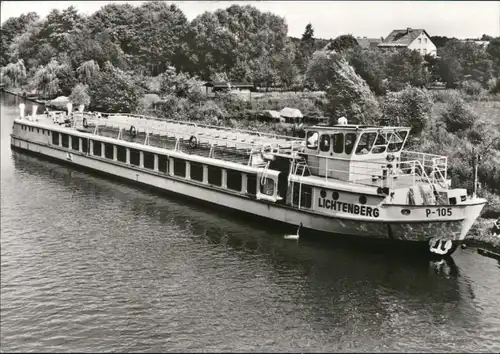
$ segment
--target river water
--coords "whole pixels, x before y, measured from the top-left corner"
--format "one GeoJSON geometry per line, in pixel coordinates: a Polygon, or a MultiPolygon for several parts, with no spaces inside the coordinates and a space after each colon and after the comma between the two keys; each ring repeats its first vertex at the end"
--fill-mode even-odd
{"type": "Polygon", "coordinates": [[[294,352],[303,351],[431,351],[500,352],[500,265],[497,261],[477,255],[474,249],[458,250],[452,260],[439,264],[422,259],[409,259],[345,248],[319,240],[283,240],[283,230],[267,228],[265,224],[234,217],[181,199],[165,196],[11,150],[9,138],[13,120],[18,114],[18,98],[4,94],[1,105],[1,351],[83,352],[160,351],[268,351],[294,352]]]}

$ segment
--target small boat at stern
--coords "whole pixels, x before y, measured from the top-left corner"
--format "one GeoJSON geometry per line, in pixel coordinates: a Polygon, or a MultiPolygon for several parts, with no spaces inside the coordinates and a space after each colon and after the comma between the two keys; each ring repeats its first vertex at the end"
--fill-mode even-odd
{"type": "Polygon", "coordinates": [[[243,212],[252,214],[297,227],[301,223],[301,237],[316,233],[330,237],[341,237],[365,242],[369,240],[445,256],[451,255],[463,240],[487,201],[467,193],[466,189],[452,188],[447,175],[447,157],[403,150],[411,128],[400,127],[351,125],[343,117],[333,126],[309,126],[304,139],[178,121],[125,114],[90,113],[82,111],[71,113],[71,106],[64,118],[36,114],[36,105],[31,115],[25,116],[22,104],[20,117],[14,121],[10,144],[17,149],[32,152],[61,161],[99,171],[107,174],[243,212]]]}

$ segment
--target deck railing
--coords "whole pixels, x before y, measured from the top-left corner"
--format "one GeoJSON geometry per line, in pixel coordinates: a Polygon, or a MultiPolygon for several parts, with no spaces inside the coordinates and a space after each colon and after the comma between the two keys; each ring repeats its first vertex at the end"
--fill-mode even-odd
{"type": "MultiPolygon", "coordinates": [[[[132,115],[120,115],[111,115],[106,118],[98,118],[94,116],[85,115],[88,124],[95,127],[94,134],[99,134],[99,127],[106,127],[128,131],[133,125],[137,133],[145,133],[147,136],[154,135],[174,137],[180,140],[189,140],[192,136],[196,137],[198,143],[205,143],[211,145],[230,147],[246,150],[265,153],[290,153],[299,149],[303,145],[302,139],[256,132],[228,128],[173,120],[164,120],[136,117],[132,115]]],[[[83,124],[83,117],[78,114],[75,117],[75,126],[80,128],[83,124]]],[[[118,139],[122,136],[118,134],[118,139]]]]}
{"type": "Polygon", "coordinates": [[[447,158],[443,156],[414,152],[409,152],[403,151],[401,156],[390,163],[384,159],[361,161],[355,161],[333,157],[325,156],[321,156],[317,163],[314,164],[308,163],[309,169],[315,173],[320,172],[321,177],[326,181],[333,180],[341,180],[364,185],[386,187],[392,189],[415,186],[418,184],[438,185],[444,188],[447,188],[447,158]],[[416,157],[415,159],[409,159],[410,155],[416,157]]]}

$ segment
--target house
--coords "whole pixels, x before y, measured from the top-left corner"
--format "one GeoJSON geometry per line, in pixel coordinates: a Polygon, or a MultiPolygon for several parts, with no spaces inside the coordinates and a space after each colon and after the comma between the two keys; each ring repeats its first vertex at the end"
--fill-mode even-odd
{"type": "Polygon", "coordinates": [[[407,48],[411,50],[416,50],[422,55],[428,55],[437,56],[437,49],[430,37],[424,29],[416,29],[408,28],[403,30],[394,30],[377,46],[380,48],[407,48]]]}
{"type": "Polygon", "coordinates": [[[219,82],[209,81],[202,85],[206,87],[207,94],[211,92],[232,91],[236,90],[237,91],[246,91],[255,92],[256,90],[255,85],[252,83],[230,82],[219,82]]]}
{"type": "Polygon", "coordinates": [[[381,43],[383,39],[379,38],[367,38],[366,36],[364,37],[357,37],[355,38],[358,44],[361,48],[366,49],[377,48],[378,44],[380,44],[381,43]]]}

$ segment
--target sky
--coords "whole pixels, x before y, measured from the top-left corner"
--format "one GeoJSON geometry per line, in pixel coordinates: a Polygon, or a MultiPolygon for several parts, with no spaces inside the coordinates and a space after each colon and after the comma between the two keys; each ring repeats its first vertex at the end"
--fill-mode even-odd
{"type": "MultiPolygon", "coordinates": [[[[430,36],[444,36],[462,38],[475,38],[486,34],[500,37],[500,1],[167,1],[179,6],[190,21],[204,12],[228,7],[232,4],[250,4],[262,11],[268,11],[285,18],[288,25],[288,35],[300,38],[309,21],[313,26],[316,38],[334,38],[342,34],[351,34],[355,36],[365,36],[374,38],[385,37],[394,29],[415,28],[424,28],[430,36]]],[[[138,5],[144,1],[1,1],[1,24],[10,17],[15,17],[33,10],[43,18],[53,9],[65,9],[73,4],[81,13],[89,15],[110,2],[138,5]]]]}

